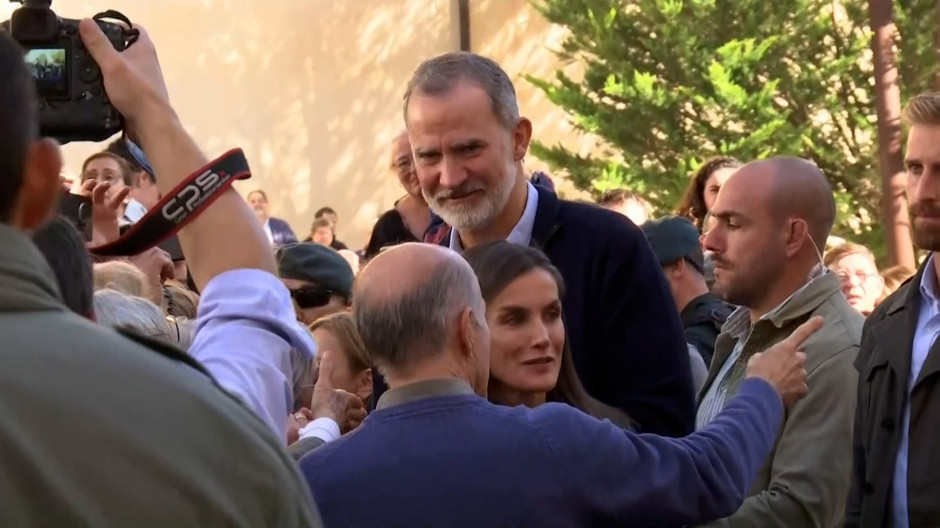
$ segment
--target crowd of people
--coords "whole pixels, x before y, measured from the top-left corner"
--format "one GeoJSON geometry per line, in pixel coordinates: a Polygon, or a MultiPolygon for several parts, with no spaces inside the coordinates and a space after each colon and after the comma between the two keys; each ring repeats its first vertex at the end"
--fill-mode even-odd
{"type": "MultiPolygon", "coordinates": [[[[940,328],[940,270],[931,253],[919,269],[878,269],[873,252],[854,243],[828,244],[837,209],[832,187],[815,163],[794,156],[741,161],[721,156],[702,163],[675,214],[661,215],[630,189],[609,190],[594,203],[563,200],[546,173],[528,173],[523,162],[536,125],[521,114],[509,75],[494,61],[469,52],[448,53],[422,61],[403,90],[402,131],[388,142],[389,166],[404,194],[376,223],[367,246],[355,252],[336,238],[337,212],[328,206],[318,210],[303,241],[271,211],[266,191],[225,191],[169,241],[132,256],[102,259],[87,250],[119,239],[188,177],[213,164],[188,135],[169,101],[154,45],[143,28],[135,46],[117,53],[92,20],[80,24],[82,40],[102,70],[106,91],[154,167],[149,174],[118,140],[85,161],[76,191],[92,202],[91,234],[84,239],[68,218],[51,214],[62,188],[59,146],[38,136],[34,82],[15,42],[0,34],[0,333],[0,445],[5,448],[0,483],[0,525],[11,526],[79,525],[409,527],[433,526],[878,527],[940,526],[938,455],[931,439],[940,352],[932,350],[940,328]]],[[[915,97],[906,107],[908,195],[914,241],[928,253],[940,248],[940,93],[915,97]]]]}

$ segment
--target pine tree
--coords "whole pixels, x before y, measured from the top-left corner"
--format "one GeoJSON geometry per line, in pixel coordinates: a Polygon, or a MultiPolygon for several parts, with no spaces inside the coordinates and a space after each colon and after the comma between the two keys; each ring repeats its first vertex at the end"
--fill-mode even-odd
{"type": "MultiPolygon", "coordinates": [[[[775,155],[795,155],[813,159],[829,177],[836,191],[839,214],[835,233],[880,248],[879,191],[867,6],[863,2],[820,0],[532,0],[545,19],[571,29],[557,54],[564,61],[577,61],[584,65],[584,78],[572,78],[559,70],[551,80],[528,77],[551,101],[565,109],[577,128],[600,137],[607,145],[601,156],[581,157],[559,145],[533,144],[533,153],[568,176],[578,188],[599,191],[623,185],[646,196],[662,213],[674,208],[695,169],[707,158],[721,154],[749,160],[775,155]]],[[[936,54],[929,56],[929,67],[922,67],[933,49],[933,31],[919,38],[931,47],[913,40],[901,42],[900,75],[929,86],[936,71],[936,54]]],[[[909,0],[906,15],[934,7],[931,0],[909,0]]],[[[902,22],[913,26],[925,23],[909,15],[902,22]]]]}

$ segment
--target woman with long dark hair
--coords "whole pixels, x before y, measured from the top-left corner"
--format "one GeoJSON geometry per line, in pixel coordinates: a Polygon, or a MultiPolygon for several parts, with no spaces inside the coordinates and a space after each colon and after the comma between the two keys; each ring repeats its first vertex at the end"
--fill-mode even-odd
{"type": "Polygon", "coordinates": [[[501,241],[469,249],[463,255],[476,273],[486,305],[486,318],[491,333],[490,372],[488,396],[491,402],[506,405],[525,405],[533,407],[549,401],[565,403],[600,419],[608,419],[622,427],[631,427],[631,421],[623,412],[600,402],[587,393],[578,377],[574,367],[562,317],[563,280],[559,272],[542,252],[533,248],[501,241]]]}
{"type": "Polygon", "coordinates": [[[691,180],[676,211],[677,215],[685,217],[692,221],[701,232],[704,227],[705,217],[713,205],[719,189],[731,174],[743,165],[740,161],[732,157],[716,157],[708,160],[700,167],[691,180]]]}

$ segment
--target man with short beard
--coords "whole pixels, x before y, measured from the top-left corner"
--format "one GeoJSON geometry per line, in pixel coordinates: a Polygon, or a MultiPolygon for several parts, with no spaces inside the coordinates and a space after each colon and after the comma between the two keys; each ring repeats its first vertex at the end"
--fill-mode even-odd
{"type": "Polygon", "coordinates": [[[940,453],[937,449],[936,431],[940,428],[940,404],[937,399],[940,388],[940,355],[936,342],[940,327],[940,266],[936,257],[940,248],[940,92],[916,96],[904,110],[904,119],[910,127],[906,148],[907,191],[914,243],[920,248],[931,252],[914,277],[879,304],[867,320],[856,366],[859,372],[858,405],[855,422],[854,465],[844,527],[892,526],[896,528],[940,526],[940,453]]]}
{"type": "Polygon", "coordinates": [[[522,164],[532,133],[532,123],[520,115],[511,79],[495,62],[475,54],[457,52],[428,59],[417,68],[405,92],[403,112],[414,157],[416,174],[427,204],[453,229],[439,242],[457,251],[500,239],[541,248],[560,271],[568,288],[563,303],[567,335],[577,372],[590,395],[629,414],[642,431],[680,437],[692,431],[694,401],[688,353],[680,323],[664,277],[643,233],[623,216],[596,206],[563,201],[542,185],[534,185],[526,179],[522,164]]]}
{"type": "Polygon", "coordinates": [[[819,249],[827,239],[835,218],[835,204],[831,187],[822,172],[811,162],[794,158],[775,158],[744,165],[720,189],[711,213],[715,221],[703,240],[706,249],[713,252],[716,279],[712,291],[729,303],[740,306],[726,321],[717,339],[709,375],[702,390],[695,423],[699,431],[711,422],[739,389],[746,365],[813,315],[823,317],[823,327],[804,344],[809,391],[805,399],[789,407],[774,448],[737,513],[707,526],[745,528],[837,527],[842,521],[853,457],[847,447],[851,441],[856,400],[854,395],[858,378],[853,366],[860,343],[863,319],[843,298],[839,279],[824,268],[819,249]]]}

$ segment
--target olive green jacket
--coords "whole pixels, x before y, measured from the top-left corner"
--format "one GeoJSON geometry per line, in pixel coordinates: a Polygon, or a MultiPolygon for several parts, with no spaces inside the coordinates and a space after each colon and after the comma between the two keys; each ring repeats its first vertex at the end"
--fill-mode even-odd
{"type": "MultiPolygon", "coordinates": [[[[841,292],[838,278],[828,273],[817,277],[768,316],[757,321],[750,330],[742,352],[731,374],[730,388],[732,395],[742,379],[748,359],[786,337],[799,325],[815,315],[823,316],[823,326],[804,343],[809,390],[807,396],[788,408],[773,451],[755,479],[748,496],[738,511],[730,517],[711,523],[708,527],[745,528],[827,528],[841,525],[850,481],[852,462],[852,438],[858,375],[853,365],[859,349],[864,318],[848,305],[841,292]]],[[[734,348],[737,340],[725,331],[742,316],[748,318],[747,311],[738,311],[729,318],[717,340],[714,359],[700,398],[705,394],[734,348]]]]}
{"type": "Polygon", "coordinates": [[[321,527],[309,490],[283,445],[253,413],[213,383],[207,375],[164,354],[71,313],[62,305],[53,273],[28,237],[0,224],[0,433],[3,467],[0,476],[0,526],[21,528],[55,526],[134,527],[321,527]]]}

